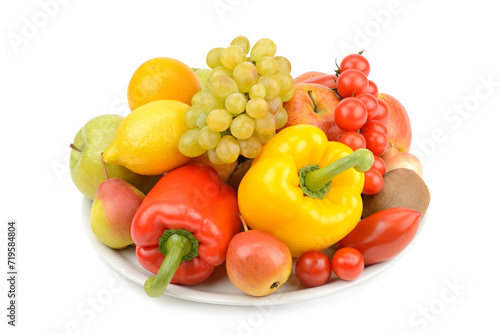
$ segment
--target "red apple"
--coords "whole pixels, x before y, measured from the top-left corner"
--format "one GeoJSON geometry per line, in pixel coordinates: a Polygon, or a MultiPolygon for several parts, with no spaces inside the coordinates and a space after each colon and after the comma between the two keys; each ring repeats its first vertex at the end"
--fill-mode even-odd
{"type": "Polygon", "coordinates": [[[299,83],[303,81],[313,77],[328,74],[326,73],[315,71],[310,71],[302,74],[295,78],[294,79],[294,83],[299,83]]]}
{"type": "Polygon", "coordinates": [[[340,101],[339,97],[330,89],[323,85],[311,83],[299,83],[294,85],[294,94],[292,98],[283,104],[283,108],[288,112],[288,120],[284,127],[299,124],[309,124],[317,127],[324,131],[330,141],[338,141],[343,132],[336,124],[334,120],[334,114],[336,107],[340,101]]]}
{"type": "Polygon", "coordinates": [[[381,93],[378,94],[378,98],[384,101],[389,108],[390,116],[386,127],[388,131],[388,136],[389,144],[395,147],[402,152],[407,152],[409,151],[412,138],[412,134],[410,120],[408,114],[402,104],[389,94],[381,93]]]}
{"type": "Polygon", "coordinates": [[[226,261],[227,274],[231,282],[240,290],[252,296],[266,296],[278,290],[288,279],[290,275],[292,266],[292,257],[290,251],[285,243],[270,233],[259,230],[249,230],[240,233],[233,237],[228,247],[226,261]]]}
{"type": "Polygon", "coordinates": [[[423,168],[421,163],[418,158],[411,154],[412,153],[398,151],[396,148],[391,146],[385,152],[385,153],[379,157],[385,162],[386,169],[386,173],[392,170],[399,168],[406,168],[415,171],[422,179],[423,175],[423,168]]]}

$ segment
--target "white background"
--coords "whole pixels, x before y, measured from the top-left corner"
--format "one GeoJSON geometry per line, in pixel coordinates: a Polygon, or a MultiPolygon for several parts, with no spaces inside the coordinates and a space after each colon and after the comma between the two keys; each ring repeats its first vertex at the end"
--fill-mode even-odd
{"type": "Polygon", "coordinates": [[[0,6],[1,186],[0,311],[1,333],[105,333],[192,332],[215,333],[282,333],[289,331],[352,333],[483,333],[497,331],[500,292],[497,275],[499,226],[498,209],[498,123],[500,119],[499,16],[490,0],[464,1],[398,0],[334,1],[207,0],[191,1],[85,1],[27,0],[3,2],[0,6]],[[253,42],[267,36],[276,42],[279,54],[291,59],[293,76],[312,70],[333,72],[335,58],[342,59],[349,51],[363,49],[372,66],[371,76],[381,91],[397,97],[409,112],[413,129],[412,151],[422,159],[425,180],[431,191],[432,199],[425,228],[404,257],[382,274],[352,289],[315,300],[276,306],[265,314],[253,307],[215,306],[168,298],[150,299],[139,285],[119,279],[100,259],[86,238],[81,217],[82,196],[73,185],[68,171],[69,145],[77,131],[92,117],[108,113],[127,115],[126,88],[134,69],[147,59],[159,56],[175,57],[193,67],[204,67],[205,54],[213,47],[227,45],[236,35],[245,35],[253,42]],[[6,224],[10,218],[18,221],[18,315],[16,328],[7,327],[6,224]],[[112,286],[112,299],[96,311],[83,314],[77,310],[90,310],[89,303],[112,286]],[[36,23],[35,31],[25,27],[36,23]]]}

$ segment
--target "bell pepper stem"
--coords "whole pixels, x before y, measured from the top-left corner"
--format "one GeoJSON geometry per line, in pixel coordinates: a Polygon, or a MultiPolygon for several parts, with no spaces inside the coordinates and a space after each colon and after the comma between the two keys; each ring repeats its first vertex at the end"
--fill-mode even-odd
{"type": "Polygon", "coordinates": [[[144,286],[146,293],[151,297],[160,297],[163,295],[166,288],[170,282],[176,271],[185,256],[190,253],[193,247],[192,241],[188,237],[178,234],[173,234],[167,238],[165,246],[168,252],[165,257],[156,275],[147,279],[144,286]]]}
{"type": "Polygon", "coordinates": [[[315,192],[320,190],[331,181],[334,177],[351,168],[353,168],[359,172],[365,172],[369,170],[373,164],[374,158],[373,153],[367,149],[358,149],[352,153],[337,160],[327,166],[309,172],[305,175],[304,184],[310,191],[315,192]]]}

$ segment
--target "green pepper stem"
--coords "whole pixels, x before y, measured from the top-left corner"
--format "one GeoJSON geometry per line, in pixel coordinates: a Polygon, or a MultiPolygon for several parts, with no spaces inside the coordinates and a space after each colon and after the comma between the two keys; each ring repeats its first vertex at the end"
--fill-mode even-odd
{"type": "Polygon", "coordinates": [[[367,149],[358,149],[352,153],[335,161],[329,165],[306,173],[304,181],[305,185],[310,191],[315,192],[320,190],[331,181],[334,177],[351,168],[355,168],[359,172],[365,172],[369,170],[373,164],[374,160],[373,153],[367,149]]]}
{"type": "Polygon", "coordinates": [[[193,246],[191,240],[185,236],[177,234],[172,234],[167,240],[165,246],[168,252],[165,257],[156,275],[147,279],[144,286],[146,293],[151,297],[161,297],[183,259],[191,250],[193,246]]]}

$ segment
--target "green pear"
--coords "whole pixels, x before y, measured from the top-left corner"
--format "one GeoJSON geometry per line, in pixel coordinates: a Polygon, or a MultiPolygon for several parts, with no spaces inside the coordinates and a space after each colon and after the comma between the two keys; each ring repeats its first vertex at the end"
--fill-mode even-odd
{"type": "Polygon", "coordinates": [[[106,180],[101,183],[98,187],[91,207],[90,216],[90,225],[93,232],[97,239],[110,248],[121,249],[133,244],[131,233],[131,225],[135,214],[142,202],[145,196],[141,191],[120,178],[115,178],[109,179],[104,162],[102,164],[106,180]]]}
{"type": "Polygon", "coordinates": [[[212,74],[212,69],[196,69],[195,73],[201,83],[202,89],[207,89],[208,87],[208,77],[209,79],[211,72],[212,74]]]}
{"type": "MultiPolygon", "coordinates": [[[[125,117],[118,115],[102,115],[94,118],[87,122],[79,131],[76,135],[73,142],[70,146],[72,149],[70,156],[70,174],[75,185],[83,195],[93,200],[98,186],[105,180],[102,169],[101,154],[113,141],[118,126],[125,117]]],[[[161,176],[146,176],[137,174],[120,165],[112,164],[105,164],[111,179],[116,177],[121,179],[140,189],[143,193],[147,193],[151,189],[161,176]]]]}

